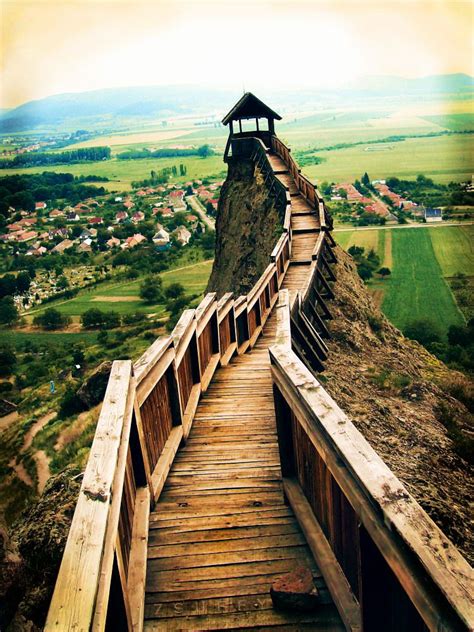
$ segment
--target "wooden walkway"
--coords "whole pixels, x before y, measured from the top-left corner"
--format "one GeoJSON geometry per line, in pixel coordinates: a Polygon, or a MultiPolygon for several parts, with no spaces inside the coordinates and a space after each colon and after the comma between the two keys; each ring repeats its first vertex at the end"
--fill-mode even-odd
{"type": "MultiPolygon", "coordinates": [[[[291,508],[285,504],[282,491],[268,348],[274,341],[276,318],[274,313],[266,323],[263,333],[253,350],[217,371],[211,385],[200,401],[186,446],[178,452],[158,503],[150,517],[145,615],[145,630],[196,630],[239,629],[264,630],[271,627],[290,630],[307,629],[331,631],[344,629],[337,612],[291,508]],[[302,562],[311,567],[325,604],[317,613],[301,614],[282,613],[273,609],[269,591],[273,580],[302,562]]],[[[317,235],[316,215],[298,216],[298,228],[315,232],[293,234],[296,261],[308,253],[308,265],[290,264],[283,286],[291,290],[300,287],[309,269],[309,262],[317,235]]]]}

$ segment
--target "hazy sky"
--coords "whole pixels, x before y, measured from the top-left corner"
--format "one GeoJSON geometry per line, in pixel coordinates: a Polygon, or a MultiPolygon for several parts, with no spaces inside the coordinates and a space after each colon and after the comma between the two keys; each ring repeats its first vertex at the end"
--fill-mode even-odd
{"type": "Polygon", "coordinates": [[[462,72],[474,74],[472,53],[473,3],[444,0],[359,1],[223,0],[208,2],[200,0],[1,0],[1,60],[0,107],[11,107],[26,101],[58,93],[82,91],[115,86],[193,83],[253,90],[262,87],[303,87],[351,82],[359,75],[388,74],[412,77],[441,73],[462,72]]]}

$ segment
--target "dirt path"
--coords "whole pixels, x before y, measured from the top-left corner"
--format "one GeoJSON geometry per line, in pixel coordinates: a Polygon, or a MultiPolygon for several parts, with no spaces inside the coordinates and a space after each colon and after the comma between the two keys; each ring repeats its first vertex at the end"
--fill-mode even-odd
{"type": "Polygon", "coordinates": [[[18,412],[16,411],[11,412],[11,413],[0,418],[0,432],[2,432],[8,428],[11,425],[18,419],[18,412]]]}
{"type": "MultiPolygon", "coordinates": [[[[31,447],[34,439],[39,432],[52,420],[57,416],[57,412],[51,411],[37,420],[25,434],[19,456],[12,458],[8,465],[14,470],[17,477],[28,486],[33,487],[34,483],[26,469],[21,461],[21,455],[25,454],[31,447]]],[[[34,451],[32,456],[36,466],[37,476],[37,492],[41,494],[47,481],[51,474],[49,468],[50,459],[47,455],[44,450],[34,451]]],[[[18,419],[18,413],[15,418],[18,419]]]]}
{"type": "Polygon", "coordinates": [[[18,478],[29,487],[33,487],[33,481],[27,471],[22,462],[18,463],[16,457],[9,462],[9,467],[12,468],[18,478]]]}
{"type": "Polygon", "coordinates": [[[50,459],[45,452],[46,451],[41,450],[36,452],[33,456],[36,465],[37,473],[37,488],[38,494],[42,494],[42,493],[47,482],[51,475],[49,467],[50,459]]]}
{"type": "Polygon", "coordinates": [[[57,412],[50,412],[45,415],[36,421],[27,432],[24,437],[23,445],[21,451],[23,453],[30,448],[35,437],[49,422],[57,416],[57,412]]]}

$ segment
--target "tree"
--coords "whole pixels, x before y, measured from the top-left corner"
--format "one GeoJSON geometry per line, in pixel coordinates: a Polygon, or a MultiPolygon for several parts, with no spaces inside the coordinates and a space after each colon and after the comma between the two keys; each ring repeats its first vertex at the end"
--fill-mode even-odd
{"type": "Polygon", "coordinates": [[[16,365],[17,359],[15,353],[11,347],[7,345],[2,345],[0,348],[0,377],[7,377],[11,375],[16,365]]]}
{"type": "Polygon", "coordinates": [[[27,292],[30,288],[31,280],[29,273],[25,271],[18,273],[16,280],[16,289],[19,294],[23,294],[27,292]]]}
{"type": "Polygon", "coordinates": [[[362,184],[367,187],[370,187],[371,183],[370,179],[367,172],[365,172],[362,177],[361,180],[362,184]]]}
{"type": "Polygon", "coordinates": [[[162,296],[162,282],[161,277],[157,276],[150,276],[146,277],[140,286],[140,296],[145,302],[150,303],[157,303],[162,296]]]}
{"type": "Polygon", "coordinates": [[[372,268],[367,263],[363,262],[357,266],[357,270],[360,277],[365,281],[369,280],[373,275],[372,268]]]}
{"type": "Polygon", "coordinates": [[[70,317],[61,313],[60,311],[54,308],[47,308],[45,312],[35,317],[33,323],[34,321],[35,326],[38,326],[46,330],[54,330],[61,329],[69,325],[71,321],[70,317]]]}
{"type": "Polygon", "coordinates": [[[11,326],[17,322],[19,318],[19,314],[18,310],[15,305],[12,296],[6,296],[0,300],[0,324],[11,326]]]}
{"type": "Polygon", "coordinates": [[[449,326],[448,335],[448,341],[451,346],[458,345],[462,347],[467,347],[472,343],[473,339],[473,329],[468,326],[466,327],[455,325],[449,326]]]}
{"type": "Polygon", "coordinates": [[[57,280],[56,284],[58,289],[63,290],[69,287],[69,282],[67,278],[63,275],[61,275],[57,280]]]}
{"type": "Polygon", "coordinates": [[[177,282],[171,284],[165,289],[164,294],[165,298],[173,300],[179,298],[185,294],[185,289],[183,285],[177,282]]]}
{"type": "Polygon", "coordinates": [[[441,333],[436,325],[431,321],[427,319],[419,319],[414,321],[413,321],[406,326],[404,332],[405,336],[421,343],[425,347],[433,343],[441,342],[441,333]]]}
{"type": "Polygon", "coordinates": [[[378,273],[382,278],[383,279],[387,276],[391,275],[391,270],[387,267],[381,267],[378,271],[378,273]]]}
{"type": "Polygon", "coordinates": [[[364,247],[360,247],[354,245],[349,248],[347,252],[355,259],[360,256],[363,255],[365,251],[364,247]]]}

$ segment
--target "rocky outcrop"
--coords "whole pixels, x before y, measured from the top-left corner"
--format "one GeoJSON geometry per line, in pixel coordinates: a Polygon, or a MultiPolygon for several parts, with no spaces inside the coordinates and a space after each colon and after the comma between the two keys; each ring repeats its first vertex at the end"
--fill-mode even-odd
{"type": "Polygon", "coordinates": [[[27,630],[41,630],[44,623],[78,496],[82,477],[76,468],[69,468],[49,480],[40,499],[21,515],[11,529],[12,539],[8,544],[0,562],[0,628],[14,631],[27,630]]]}
{"type": "Polygon", "coordinates": [[[88,410],[103,401],[112,365],[112,361],[105,361],[100,364],[88,378],[80,387],[77,391],[76,395],[82,405],[84,410],[88,410]]]}
{"type": "Polygon", "coordinates": [[[229,163],[228,175],[220,194],[216,226],[216,250],[214,263],[207,290],[217,292],[219,296],[232,290],[236,296],[247,293],[270,262],[270,255],[281,232],[282,219],[279,215],[273,200],[268,194],[268,189],[260,172],[251,161],[240,161],[235,163],[229,163]]]}

